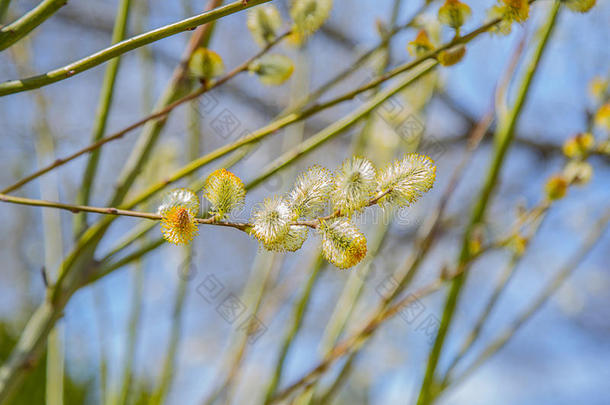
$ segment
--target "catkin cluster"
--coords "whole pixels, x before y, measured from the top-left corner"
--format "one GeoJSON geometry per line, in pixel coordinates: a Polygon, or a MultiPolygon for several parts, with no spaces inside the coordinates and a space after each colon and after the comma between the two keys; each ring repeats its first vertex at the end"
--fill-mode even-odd
{"type": "MultiPolygon", "coordinates": [[[[351,218],[369,206],[378,204],[384,208],[404,207],[413,203],[434,185],[436,167],[431,159],[421,154],[409,154],[391,163],[381,170],[377,170],[371,161],[363,157],[352,157],[345,160],[334,173],[322,166],[313,166],[298,176],[291,190],[284,195],[270,197],[257,205],[249,223],[240,225],[266,249],[278,252],[295,251],[301,248],[311,229],[321,236],[324,257],[339,268],[350,268],[362,260],[367,252],[366,239],[363,233],[351,222],[351,218]]],[[[177,244],[189,243],[197,233],[199,201],[194,191],[179,189],[168,193],[158,211],[162,218],[162,229],[165,240],[177,244]]],[[[203,196],[211,204],[206,222],[228,224],[229,214],[244,205],[246,192],[243,182],[236,176],[224,168],[211,173],[204,183],[203,196]]]]}

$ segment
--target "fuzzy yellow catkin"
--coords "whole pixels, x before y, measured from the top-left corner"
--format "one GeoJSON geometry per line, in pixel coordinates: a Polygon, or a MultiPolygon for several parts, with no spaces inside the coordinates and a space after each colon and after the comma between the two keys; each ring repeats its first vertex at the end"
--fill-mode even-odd
{"type": "Polygon", "coordinates": [[[565,141],[563,145],[563,151],[564,155],[570,158],[581,158],[586,156],[593,148],[595,141],[594,136],[590,133],[580,133],[565,141]]]}
{"type": "Polygon", "coordinates": [[[366,239],[359,229],[345,218],[341,218],[329,221],[323,221],[319,227],[319,231],[322,236],[322,251],[325,258],[339,268],[346,269],[352,267],[358,263],[366,256],[367,250],[366,239]]]}
{"type": "Polygon", "coordinates": [[[504,18],[510,21],[514,21],[520,23],[526,21],[529,16],[529,0],[500,0],[504,18]]]}
{"type": "Polygon", "coordinates": [[[164,239],[174,244],[188,244],[197,235],[198,231],[197,225],[195,221],[195,217],[184,207],[177,206],[171,208],[165,212],[161,221],[162,231],[164,239]]]}
{"type": "Polygon", "coordinates": [[[323,25],[330,15],[333,4],[333,0],[293,0],[290,10],[290,14],[294,23],[293,32],[291,38],[294,43],[301,44],[304,42],[323,25]]]}
{"type": "Polygon", "coordinates": [[[198,231],[196,220],[196,216],[199,210],[199,200],[195,193],[187,189],[177,189],[167,193],[158,209],[158,213],[162,216],[161,225],[164,239],[171,243],[178,244],[187,244],[197,235],[198,231]]]}
{"type": "Polygon", "coordinates": [[[268,250],[278,252],[294,252],[300,249],[307,238],[308,234],[308,230],[307,227],[299,225],[290,225],[288,232],[282,237],[271,243],[263,243],[263,247],[268,250]]]}
{"type": "Polygon", "coordinates": [[[204,197],[211,203],[211,208],[210,213],[219,219],[223,218],[232,211],[243,206],[245,199],[246,192],[245,187],[241,179],[228,170],[222,168],[214,171],[210,174],[204,183],[203,192],[204,197]]]}
{"type": "Polygon", "coordinates": [[[596,125],[609,131],[610,131],[610,103],[605,103],[598,109],[595,115],[594,120],[596,125]]]}
{"type": "Polygon", "coordinates": [[[566,195],[568,188],[568,181],[564,176],[560,175],[553,175],[547,182],[545,186],[545,190],[547,198],[551,201],[555,201],[561,199],[566,195]]]}

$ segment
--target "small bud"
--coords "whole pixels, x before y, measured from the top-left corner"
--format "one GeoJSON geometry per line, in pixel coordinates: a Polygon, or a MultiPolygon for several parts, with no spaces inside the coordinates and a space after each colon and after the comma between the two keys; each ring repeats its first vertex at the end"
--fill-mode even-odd
{"type": "Polygon", "coordinates": [[[479,224],[475,226],[472,232],[468,241],[468,246],[469,254],[472,256],[478,255],[482,250],[485,237],[485,230],[483,226],[479,224]]]}
{"type": "Polygon", "coordinates": [[[325,207],[330,197],[334,184],[334,180],[329,170],[320,166],[313,166],[297,177],[294,188],[289,195],[289,201],[291,210],[295,213],[295,218],[308,217],[313,217],[319,214],[325,207]]]}
{"type": "Polygon", "coordinates": [[[471,14],[471,8],[467,4],[463,3],[458,0],[446,0],[444,4],[439,8],[438,14],[438,18],[441,23],[449,26],[455,29],[459,29],[470,16],[471,14]]]}
{"type": "Polygon", "coordinates": [[[366,239],[359,229],[345,218],[341,218],[327,222],[322,222],[319,229],[322,235],[322,250],[325,258],[339,268],[346,269],[352,267],[361,261],[365,257],[367,252],[366,239]]]}
{"type": "Polygon", "coordinates": [[[292,252],[296,251],[301,248],[303,244],[307,238],[308,234],[308,230],[305,226],[291,225],[288,232],[284,237],[279,239],[275,242],[268,244],[263,244],[264,248],[271,251],[280,252],[292,252]]]}
{"type": "Polygon", "coordinates": [[[442,51],[438,54],[437,59],[440,64],[444,66],[451,66],[456,64],[462,60],[466,52],[466,47],[463,45],[456,45],[446,50],[442,51]]]}
{"type": "Polygon", "coordinates": [[[598,147],[597,145],[596,151],[601,154],[608,156],[610,156],[610,140],[605,140],[600,142],[599,141],[598,147]]]}
{"type": "Polygon", "coordinates": [[[201,79],[209,80],[222,74],[224,70],[224,65],[221,57],[217,53],[206,48],[198,48],[193,54],[189,62],[189,69],[192,75],[201,79]]]}
{"type": "Polygon", "coordinates": [[[497,5],[491,8],[488,12],[488,20],[500,19],[500,21],[494,26],[490,28],[490,32],[500,35],[507,35],[511,33],[512,27],[512,21],[505,19],[504,14],[505,11],[503,6],[497,5]]]}
{"type": "Polygon", "coordinates": [[[430,40],[426,31],[422,29],[418,33],[415,39],[408,44],[408,51],[413,57],[417,57],[427,53],[434,49],[434,46],[430,40]]]}
{"type": "Polygon", "coordinates": [[[563,173],[568,183],[578,185],[584,185],[588,183],[591,179],[593,175],[593,168],[588,162],[584,161],[573,160],[569,162],[564,169],[563,173]]]}
{"type": "Polygon", "coordinates": [[[290,78],[294,70],[294,66],[292,60],[285,56],[277,54],[272,54],[270,55],[266,55],[251,63],[248,68],[249,71],[256,74],[261,82],[266,85],[280,85],[290,78]]]}
{"type": "Polygon", "coordinates": [[[294,23],[293,34],[293,40],[298,43],[302,43],[306,41],[308,37],[320,28],[328,18],[333,4],[333,0],[293,0],[290,13],[294,23]]]}
{"type": "Polygon", "coordinates": [[[589,84],[589,92],[592,98],[596,101],[602,101],[608,89],[609,81],[599,76],[593,78],[589,84]]]}
{"type": "Polygon", "coordinates": [[[503,18],[509,21],[513,21],[521,23],[526,21],[529,15],[529,0],[500,0],[501,2],[502,12],[503,18]]]}
{"type": "Polygon", "coordinates": [[[158,210],[158,214],[162,215],[161,226],[164,239],[175,244],[185,244],[190,242],[197,234],[198,230],[196,220],[196,216],[199,209],[199,199],[192,191],[185,189],[180,189],[168,192],[158,210]]]}
{"type": "Polygon", "coordinates": [[[282,24],[282,20],[279,12],[274,5],[266,5],[254,8],[249,11],[247,19],[247,26],[251,33],[256,43],[261,46],[265,46],[273,41],[276,37],[278,31],[282,24]]]}
{"type": "Polygon", "coordinates": [[[402,159],[394,162],[380,172],[379,179],[379,192],[383,192],[387,190],[391,190],[379,200],[379,204],[399,207],[403,207],[409,205],[415,201],[424,193],[431,189],[435,181],[436,167],[431,159],[426,156],[413,153],[407,155],[402,159]]]}
{"type": "Polygon", "coordinates": [[[589,11],[596,4],[596,0],[563,0],[566,6],[572,11],[581,13],[585,13],[589,11]]]}
{"type": "Polygon", "coordinates": [[[339,211],[343,215],[350,215],[354,212],[358,211],[365,207],[374,193],[377,187],[376,176],[376,170],[372,162],[366,158],[358,157],[353,157],[345,160],[338,170],[335,179],[335,186],[332,194],[332,198],[334,209],[339,211]]]}
{"type": "Polygon", "coordinates": [[[527,238],[518,233],[512,236],[507,242],[507,247],[513,251],[515,255],[519,256],[523,255],[526,249],[528,242],[529,242],[527,238]]]}
{"type": "Polygon", "coordinates": [[[253,225],[251,230],[251,234],[265,245],[271,245],[283,242],[290,229],[290,224],[294,216],[285,200],[279,197],[265,199],[253,216],[253,225]]]}
{"type": "Polygon", "coordinates": [[[561,199],[566,195],[568,187],[568,181],[561,175],[553,175],[547,182],[545,186],[546,195],[549,200],[553,201],[561,199]]]}
{"type": "Polygon", "coordinates": [[[240,178],[223,168],[212,172],[205,181],[203,190],[204,196],[212,205],[210,213],[219,219],[223,218],[232,211],[244,205],[246,191],[244,185],[240,178]]]}
{"type": "Polygon", "coordinates": [[[595,115],[595,122],[599,127],[604,128],[610,132],[610,103],[606,103],[600,107],[597,111],[595,115]]]}
{"type": "Polygon", "coordinates": [[[593,148],[595,141],[594,136],[590,133],[579,133],[566,141],[563,146],[563,151],[565,155],[570,158],[582,158],[586,156],[593,148]]]}

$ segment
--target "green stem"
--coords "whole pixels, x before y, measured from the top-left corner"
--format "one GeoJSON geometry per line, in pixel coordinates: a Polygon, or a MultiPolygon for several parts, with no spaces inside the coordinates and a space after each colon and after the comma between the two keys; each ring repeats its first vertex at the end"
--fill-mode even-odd
{"type": "MultiPolygon", "coordinates": [[[[447,368],[441,381],[441,386],[444,386],[452,378],[452,374],[454,369],[470,350],[479,338],[488,318],[495,308],[498,301],[509,284],[525,252],[514,253],[509,262],[497,281],[494,289],[482,311],[476,321],[472,329],[463,343],[458,352],[447,368]]],[[[546,217],[546,210],[539,215],[543,216],[537,220],[532,231],[527,239],[528,241],[526,248],[530,246],[530,241],[537,232],[546,217]]]]}
{"type": "Polygon", "coordinates": [[[9,11],[8,10],[11,0],[0,0],[0,26],[1,26],[7,11],[9,11]]]}
{"type": "MultiPolygon", "coordinates": [[[[14,22],[0,29],[0,51],[7,48],[15,43],[28,34],[56,12],[67,3],[67,0],[43,0],[41,3],[29,12],[14,22]]],[[[8,7],[8,1],[6,1],[6,7],[8,7]]]]}
{"type": "Polygon", "coordinates": [[[287,329],[283,340],[281,346],[279,354],[275,364],[274,371],[271,379],[266,390],[264,405],[269,404],[277,389],[284,369],[285,360],[289,350],[297,334],[301,328],[303,319],[308,306],[313,288],[324,265],[325,261],[322,255],[318,253],[310,269],[310,276],[301,293],[300,297],[294,306],[292,315],[290,319],[290,324],[287,329]]]}
{"type": "MultiPolygon", "coordinates": [[[[97,112],[93,126],[92,141],[95,142],[102,138],[105,133],[109,111],[112,103],[115,84],[121,58],[118,57],[111,60],[106,68],[98,104],[97,112]]],[[[90,200],[90,195],[98,165],[101,151],[98,149],[91,153],[85,169],[77,198],[77,204],[88,205],[90,200]]],[[[112,43],[115,44],[124,39],[127,31],[127,23],[131,0],[121,0],[118,7],[112,37],[112,43]]],[[[75,236],[80,235],[86,226],[86,213],[79,213],[75,218],[74,224],[75,236]]]]}
{"type": "Polygon", "coordinates": [[[599,241],[608,227],[610,219],[610,211],[606,211],[600,220],[598,220],[593,228],[587,236],[583,244],[559,271],[548,283],[536,298],[510,326],[485,348],[482,352],[463,373],[448,382],[442,387],[443,389],[460,381],[462,381],[470,375],[487,360],[503,348],[506,344],[515,334],[533,315],[537,313],[554,293],[562,286],[565,281],[579,266],[582,262],[590,253],[599,241]]]}
{"type": "MultiPolygon", "coordinates": [[[[130,51],[162,39],[197,27],[260,4],[266,3],[272,0],[249,0],[246,4],[241,0],[225,5],[203,13],[125,40],[65,66],[39,75],[21,79],[7,81],[0,84],[0,96],[16,93],[48,85],[71,77],[130,51]]],[[[49,2],[59,2],[56,0],[45,0],[49,2]]]]}
{"type": "MultiPolygon", "coordinates": [[[[560,6],[559,1],[555,1],[544,25],[538,35],[539,41],[521,82],[514,105],[505,121],[499,122],[495,137],[495,145],[493,158],[485,182],[473,211],[462,241],[462,247],[458,262],[458,268],[465,266],[469,262],[472,255],[469,248],[472,234],[474,230],[484,217],[491,195],[495,188],[502,165],[505,159],[506,153],[514,137],[514,130],[527,96],[534,76],[555,24],[560,6]]],[[[433,401],[435,394],[433,390],[435,382],[435,371],[449,326],[452,320],[460,293],[466,278],[467,273],[463,272],[452,281],[437,335],[432,349],[429,354],[427,366],[417,402],[418,405],[426,405],[433,401]]]]}
{"type": "Polygon", "coordinates": [[[142,311],[143,290],[144,278],[144,270],[142,260],[138,260],[136,266],[133,270],[132,281],[132,290],[131,309],[128,324],[128,333],[125,354],[124,366],[122,372],[122,384],[119,392],[118,405],[127,405],[129,402],[130,392],[134,374],[135,353],[136,353],[140,322],[142,311]]]}
{"type": "MultiPolygon", "coordinates": [[[[150,405],[159,405],[163,404],[171,386],[173,379],[178,348],[182,333],[182,316],[184,309],[184,304],[187,291],[188,281],[188,277],[180,277],[172,314],[172,325],[169,342],[162,368],[161,376],[157,389],[152,395],[150,405]]],[[[188,249],[187,267],[192,265],[193,252],[191,248],[188,249]]]]}
{"type": "Polygon", "coordinates": [[[102,285],[95,285],[91,287],[92,303],[96,326],[98,345],[98,357],[99,364],[98,368],[99,376],[99,393],[100,405],[110,405],[110,400],[108,378],[108,355],[106,327],[109,323],[104,315],[108,302],[105,292],[102,285]]]}

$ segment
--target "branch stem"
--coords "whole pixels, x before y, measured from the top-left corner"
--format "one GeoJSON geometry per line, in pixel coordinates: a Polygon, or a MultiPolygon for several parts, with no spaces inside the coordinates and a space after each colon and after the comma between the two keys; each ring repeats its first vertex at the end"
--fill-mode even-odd
{"type": "MultiPolygon", "coordinates": [[[[153,30],[122,41],[118,43],[72,63],[54,70],[36,76],[8,81],[0,84],[0,97],[11,94],[42,87],[74,76],[132,50],[176,34],[194,29],[199,26],[252,7],[272,0],[250,0],[246,3],[239,0],[234,2],[177,22],[153,30]]],[[[60,3],[65,5],[65,0],[46,0],[45,2],[58,7],[60,3]]],[[[30,24],[26,24],[22,31],[31,30],[30,24]]],[[[32,18],[39,25],[42,21],[32,18]]]]}

